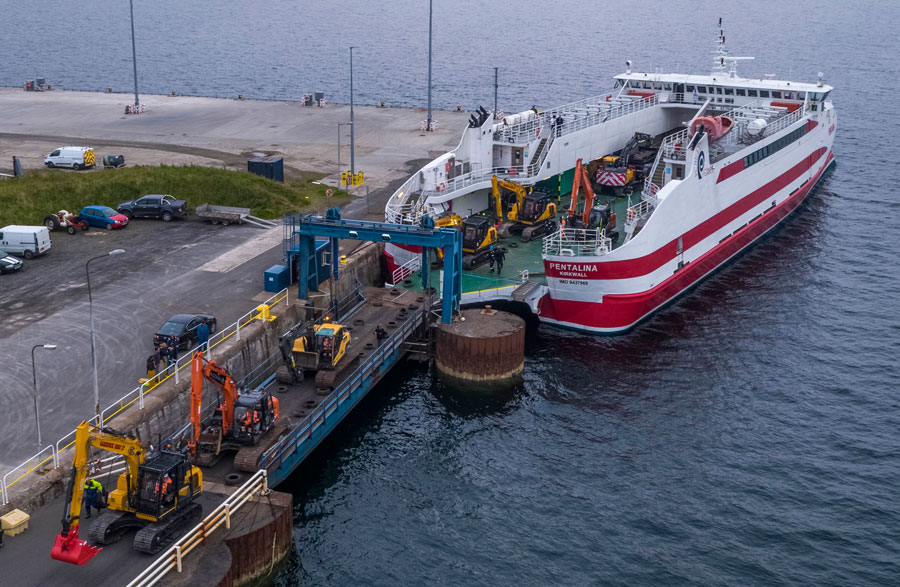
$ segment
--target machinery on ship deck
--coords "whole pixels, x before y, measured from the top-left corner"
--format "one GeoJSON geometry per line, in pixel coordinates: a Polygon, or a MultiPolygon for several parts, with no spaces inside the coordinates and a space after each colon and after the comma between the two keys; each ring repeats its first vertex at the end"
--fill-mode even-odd
{"type": "Polygon", "coordinates": [[[652,147],[652,137],[648,134],[637,132],[619,152],[603,157],[599,162],[596,174],[597,184],[601,187],[606,187],[618,192],[629,186],[639,185],[644,179],[654,162],[658,149],[652,147]]]}
{"type": "Polygon", "coordinates": [[[599,229],[602,235],[615,241],[619,239],[619,233],[614,230],[616,226],[616,216],[612,211],[609,203],[594,202],[595,196],[586,169],[583,165],[582,159],[578,159],[576,163],[571,196],[571,202],[565,222],[565,228],[591,229],[599,229]],[[584,189],[584,205],[580,212],[577,212],[579,200],[579,192],[584,189]]]}
{"type": "Polygon", "coordinates": [[[117,477],[115,489],[109,492],[105,510],[89,528],[88,535],[94,544],[105,545],[118,541],[128,530],[138,528],[133,543],[134,549],[150,554],[156,554],[177,537],[186,527],[199,521],[202,507],[194,499],[202,492],[202,474],[199,468],[191,465],[184,454],[165,450],[148,455],[139,440],[118,434],[108,429],[100,430],[84,421],[76,429],[73,466],[67,487],[67,496],[61,531],[56,537],[51,553],[53,559],[78,565],[84,565],[103,549],[79,538],[79,530],[85,481],[94,475],[93,469],[98,466],[99,460],[90,458],[92,448],[121,455],[125,458],[126,471],[117,477]]]}
{"type": "Polygon", "coordinates": [[[556,227],[554,219],[557,213],[557,207],[550,194],[540,191],[529,191],[522,185],[492,176],[492,197],[496,220],[500,224],[499,236],[504,237],[514,234],[521,234],[522,242],[528,242],[535,238],[553,232],[556,227]],[[505,194],[501,190],[508,190],[505,194]]]}
{"type": "Polygon", "coordinates": [[[462,264],[464,269],[473,269],[488,261],[491,247],[498,242],[498,231],[492,224],[489,217],[477,215],[465,219],[462,226],[463,236],[463,253],[462,264]]]}
{"type": "Polygon", "coordinates": [[[192,433],[188,448],[198,464],[206,466],[213,465],[223,451],[237,450],[234,460],[234,466],[238,471],[253,472],[258,470],[257,464],[262,454],[286,432],[285,428],[277,425],[279,418],[279,401],[269,391],[261,390],[240,392],[228,372],[213,360],[206,360],[200,352],[195,352],[192,361],[192,378],[190,416],[192,433]],[[221,399],[211,418],[204,424],[201,420],[202,393],[204,381],[211,381],[221,392],[221,399]]]}
{"type": "Polygon", "coordinates": [[[280,338],[279,345],[284,363],[276,372],[276,380],[283,383],[297,384],[303,381],[305,371],[316,371],[316,387],[331,388],[346,374],[355,369],[359,362],[359,356],[350,358],[347,351],[351,340],[350,334],[343,325],[329,322],[327,316],[325,322],[311,326],[305,323],[297,324],[280,338]]]}

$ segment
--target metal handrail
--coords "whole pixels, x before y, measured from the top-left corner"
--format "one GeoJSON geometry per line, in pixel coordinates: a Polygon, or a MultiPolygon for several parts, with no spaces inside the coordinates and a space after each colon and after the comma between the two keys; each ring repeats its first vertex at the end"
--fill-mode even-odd
{"type": "Polygon", "coordinates": [[[396,268],[392,273],[392,284],[395,285],[400,282],[401,282],[416,271],[420,269],[421,265],[421,255],[416,255],[402,265],[396,268]]]}
{"type": "Polygon", "coordinates": [[[256,495],[264,496],[269,494],[267,475],[266,470],[259,470],[246,482],[227,498],[210,514],[178,540],[143,571],[129,583],[126,587],[150,587],[158,582],[173,569],[180,573],[183,569],[183,560],[185,556],[208,540],[210,536],[215,530],[224,525],[226,529],[230,529],[232,517],[244,505],[253,500],[256,495]]]}
{"type": "MultiPolygon", "coordinates": [[[[348,393],[362,378],[374,370],[375,366],[383,361],[385,355],[393,352],[403,344],[406,334],[418,327],[422,318],[421,312],[413,312],[411,316],[397,328],[395,332],[389,337],[339,385],[309,414],[280,439],[278,443],[269,448],[261,457],[259,463],[260,468],[266,470],[281,463],[284,456],[293,451],[304,436],[324,420],[325,416],[333,412],[338,403],[342,403],[341,396],[348,393]]],[[[350,399],[349,395],[343,399],[350,399]]]]}
{"type": "MultiPolygon", "coordinates": [[[[123,411],[137,402],[140,408],[143,409],[143,401],[146,396],[170,378],[174,377],[177,384],[179,380],[179,373],[182,369],[189,368],[193,354],[201,347],[197,346],[150,380],[126,394],[101,411],[101,420],[104,424],[123,411]]],[[[0,483],[0,499],[3,506],[9,503],[9,488],[43,466],[49,461],[53,460],[53,468],[60,468],[59,454],[74,443],[75,429],[53,444],[43,448],[35,455],[7,472],[0,483]],[[21,474],[9,481],[10,477],[23,469],[21,474]],[[49,455],[44,454],[50,451],[49,455]]],[[[207,353],[210,354],[212,349],[234,335],[240,341],[240,331],[254,320],[263,318],[264,306],[270,309],[283,301],[288,304],[288,287],[271,296],[271,297],[227,327],[210,337],[207,353]]]]}
{"type": "Polygon", "coordinates": [[[543,239],[543,255],[548,256],[598,256],[608,254],[612,249],[612,240],[602,234],[600,229],[561,228],[543,239]]]}

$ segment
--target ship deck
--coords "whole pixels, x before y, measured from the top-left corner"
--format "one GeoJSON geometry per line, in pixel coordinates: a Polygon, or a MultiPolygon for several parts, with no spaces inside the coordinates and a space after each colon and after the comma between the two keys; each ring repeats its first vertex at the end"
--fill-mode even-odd
{"type": "MultiPolygon", "coordinates": [[[[543,247],[541,238],[525,243],[519,236],[500,238],[499,245],[506,251],[505,262],[501,273],[491,272],[488,262],[471,270],[464,270],[462,280],[462,295],[485,293],[496,291],[500,297],[504,297],[523,281],[523,272],[528,271],[528,280],[542,284],[546,283],[542,258],[543,247]]],[[[628,205],[628,198],[604,192],[595,195],[595,201],[609,202],[617,218],[616,231],[620,235],[613,248],[625,243],[624,222],[628,205]]],[[[417,291],[421,291],[421,271],[417,271],[405,279],[398,287],[417,291]]],[[[439,288],[441,268],[440,264],[433,263],[429,275],[429,284],[439,288]]],[[[557,221],[562,219],[568,209],[569,197],[565,196],[558,202],[559,213],[557,221]]],[[[635,192],[631,199],[639,198],[639,193],[635,192]]]]}

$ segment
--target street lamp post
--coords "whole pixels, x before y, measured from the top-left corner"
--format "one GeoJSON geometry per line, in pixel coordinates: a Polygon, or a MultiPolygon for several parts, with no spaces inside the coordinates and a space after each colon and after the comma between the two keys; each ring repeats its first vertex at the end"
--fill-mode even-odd
{"type": "Polygon", "coordinates": [[[432,7],[433,1],[429,0],[429,34],[428,57],[428,108],[426,126],[426,131],[433,131],[432,124],[432,18],[433,12],[432,7]]]}
{"type": "Polygon", "coordinates": [[[351,46],[350,49],[350,121],[351,163],[351,173],[355,178],[355,136],[354,113],[354,98],[353,75],[353,50],[355,47],[351,46]]]}
{"type": "Polygon", "coordinates": [[[39,412],[38,397],[36,379],[36,372],[34,351],[38,348],[43,348],[49,350],[54,350],[58,347],[53,344],[38,344],[33,346],[31,352],[33,372],[33,396],[37,434],[38,452],[43,448],[39,419],[39,412]]]}
{"type": "Polygon", "coordinates": [[[341,126],[351,126],[351,123],[337,123],[338,131],[338,174],[342,173],[341,166],[341,126]]]}
{"type": "Polygon", "coordinates": [[[110,256],[124,253],[124,249],[115,249],[104,255],[93,257],[86,262],[85,266],[89,298],[90,330],[91,356],[92,360],[93,380],[95,407],[97,426],[102,426],[99,395],[99,388],[95,344],[95,334],[93,313],[92,306],[92,296],[90,280],[89,267],[90,262],[110,256]]]}
{"type": "Polygon", "coordinates": [[[133,11],[133,0],[130,0],[131,27],[132,37],[133,60],[134,82],[135,101],[134,106],[139,109],[138,82],[136,60],[136,54],[135,35],[133,11]]]}

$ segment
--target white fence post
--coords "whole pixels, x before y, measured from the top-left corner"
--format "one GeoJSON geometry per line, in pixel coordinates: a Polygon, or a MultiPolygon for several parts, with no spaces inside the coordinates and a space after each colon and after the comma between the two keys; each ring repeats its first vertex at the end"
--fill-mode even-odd
{"type": "Polygon", "coordinates": [[[141,384],[139,394],[139,409],[144,409],[144,389],[146,385],[146,382],[141,384]]]}

